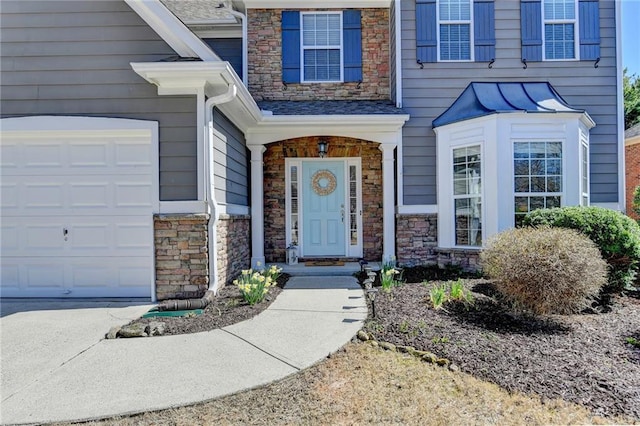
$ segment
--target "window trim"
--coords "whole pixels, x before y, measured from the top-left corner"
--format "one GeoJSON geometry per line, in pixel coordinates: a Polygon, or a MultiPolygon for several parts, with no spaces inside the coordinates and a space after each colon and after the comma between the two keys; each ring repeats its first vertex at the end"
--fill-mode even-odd
{"type": "Polygon", "coordinates": [[[436,0],[436,33],[437,55],[437,62],[452,63],[465,62],[475,62],[475,48],[474,41],[475,37],[474,26],[474,0],[468,0],[470,8],[470,15],[469,20],[450,20],[444,21],[440,19],[440,5],[442,0],[436,0]],[[441,25],[456,25],[459,24],[469,24],[469,45],[470,55],[469,59],[441,59],[441,50],[440,33],[441,25]]]}
{"type": "Polygon", "coordinates": [[[485,205],[484,201],[484,192],[483,177],[485,168],[484,153],[484,144],[478,141],[465,144],[450,146],[451,170],[451,192],[450,190],[452,220],[453,224],[452,229],[452,236],[453,247],[458,248],[466,248],[478,249],[483,247],[485,240],[483,236],[483,219],[485,215],[484,209],[485,205]],[[454,151],[462,149],[475,148],[476,146],[479,150],[480,172],[480,192],[477,194],[455,194],[455,170],[454,151]],[[457,227],[456,218],[456,208],[455,201],[461,199],[470,199],[473,198],[480,198],[480,221],[481,245],[462,245],[456,244],[457,239],[456,236],[457,227]]]}
{"type": "Polygon", "coordinates": [[[300,83],[344,83],[344,35],[343,31],[344,25],[344,17],[342,11],[308,11],[306,12],[300,12],[300,63],[300,83]],[[336,49],[336,46],[310,47],[304,47],[304,15],[339,15],[340,19],[340,29],[339,27],[340,44],[338,48],[340,52],[340,80],[305,80],[305,71],[304,56],[305,50],[323,50],[336,49]]]}
{"type": "MultiPolygon", "coordinates": [[[[566,139],[556,138],[550,138],[511,138],[511,174],[512,196],[512,217],[514,222],[514,226],[518,226],[515,219],[517,213],[515,207],[515,201],[516,197],[547,197],[560,196],[560,207],[565,206],[567,197],[567,152],[567,143],[566,139]],[[517,192],[515,186],[515,147],[516,143],[561,143],[561,156],[562,171],[561,180],[562,190],[558,192],[517,192]]],[[[531,212],[533,210],[528,210],[527,213],[531,212]]],[[[545,177],[547,176],[545,170],[545,177]]]]}
{"type": "Polygon", "coordinates": [[[549,20],[545,19],[545,0],[541,0],[540,6],[541,10],[541,21],[542,29],[541,27],[542,49],[542,60],[551,62],[566,61],[580,61],[580,50],[579,5],[579,0],[573,0],[574,6],[574,19],[553,19],[549,20]],[[547,58],[546,53],[546,44],[547,44],[545,28],[546,24],[574,24],[574,58],[547,58]]]}

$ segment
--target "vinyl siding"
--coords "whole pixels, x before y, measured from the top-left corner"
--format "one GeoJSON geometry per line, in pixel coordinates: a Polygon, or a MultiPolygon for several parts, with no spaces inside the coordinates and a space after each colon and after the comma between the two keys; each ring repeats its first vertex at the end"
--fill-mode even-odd
{"type": "Polygon", "coordinates": [[[242,71],[242,38],[207,38],[202,40],[213,49],[219,57],[224,60],[229,62],[235,71],[241,79],[243,78],[242,71]]]}
{"type": "Polygon", "coordinates": [[[0,110],[3,117],[37,115],[71,115],[116,117],[158,121],[160,128],[160,200],[193,200],[197,198],[196,153],[196,96],[158,96],[156,87],[145,81],[132,70],[129,62],[154,62],[177,54],[122,1],[3,1],[0,18],[0,63],[2,96],[0,110]]]}
{"type": "Polygon", "coordinates": [[[391,100],[397,103],[396,88],[396,18],[396,2],[392,0],[390,5],[389,20],[390,24],[389,35],[390,40],[389,41],[389,66],[390,96],[391,100]]]}
{"type": "Polygon", "coordinates": [[[404,205],[436,204],[436,139],[432,127],[432,121],[449,107],[471,81],[548,81],[571,106],[586,110],[597,125],[590,131],[591,155],[591,201],[596,203],[603,202],[617,202],[619,180],[617,163],[616,72],[615,45],[615,6],[613,0],[600,0],[601,44],[601,60],[597,69],[592,61],[530,62],[525,70],[521,62],[520,29],[520,2],[515,0],[495,0],[496,32],[496,61],[489,70],[486,63],[455,62],[451,63],[425,63],[423,69],[416,63],[415,0],[402,0],[403,108],[412,116],[403,129],[403,153],[404,205]]]}
{"type": "Polygon", "coordinates": [[[249,177],[247,148],[243,133],[229,121],[217,108],[214,112],[214,128],[225,136],[226,142],[216,141],[214,145],[214,173],[216,193],[216,200],[221,204],[232,204],[244,206],[249,206],[249,177]]]}

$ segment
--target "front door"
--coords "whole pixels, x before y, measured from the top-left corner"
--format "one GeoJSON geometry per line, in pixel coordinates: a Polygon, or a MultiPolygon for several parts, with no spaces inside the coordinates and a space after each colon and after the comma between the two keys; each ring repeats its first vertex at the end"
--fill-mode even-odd
{"type": "Polygon", "coordinates": [[[345,256],[346,252],[345,199],[345,184],[344,175],[345,163],[341,161],[303,161],[302,166],[302,186],[303,190],[302,205],[303,209],[302,222],[302,247],[304,256],[345,256]]]}

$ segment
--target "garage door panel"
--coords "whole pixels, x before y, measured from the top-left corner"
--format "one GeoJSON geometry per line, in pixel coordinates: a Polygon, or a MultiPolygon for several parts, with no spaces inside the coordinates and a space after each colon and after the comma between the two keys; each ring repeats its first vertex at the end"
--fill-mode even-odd
{"type": "Polygon", "coordinates": [[[23,160],[16,164],[27,172],[31,169],[32,170],[47,168],[52,168],[60,170],[65,166],[63,159],[64,153],[64,141],[48,140],[44,142],[35,143],[27,142],[22,145],[23,154],[16,157],[19,160],[23,160]]]}
{"type": "Polygon", "coordinates": [[[67,145],[68,153],[68,161],[66,165],[70,168],[83,169],[83,168],[102,169],[106,169],[110,167],[109,153],[109,146],[104,144],[71,142],[67,145]]]}
{"type": "Polygon", "coordinates": [[[36,255],[62,255],[62,252],[65,248],[64,233],[64,223],[32,224],[29,220],[23,227],[25,233],[19,232],[19,234],[25,235],[24,245],[24,249],[36,255]]]}
{"type": "Polygon", "coordinates": [[[141,222],[128,221],[124,222],[115,223],[115,247],[119,252],[128,249],[153,249],[153,228],[149,223],[141,222]]]}
{"type": "Polygon", "coordinates": [[[33,176],[2,176],[2,215],[18,214],[37,217],[56,215],[90,215],[105,216],[113,213],[135,215],[150,214],[154,204],[153,188],[148,175],[119,175],[115,177],[101,175],[75,176],[62,175],[53,177],[33,176]]]}
{"type": "Polygon", "coordinates": [[[150,169],[152,165],[150,161],[151,157],[150,152],[150,145],[139,140],[121,140],[115,143],[115,159],[114,157],[115,166],[119,168],[135,167],[144,169],[146,167],[150,169]]]}
{"type": "Polygon", "coordinates": [[[3,260],[2,275],[2,286],[0,290],[0,296],[5,297],[142,297],[149,298],[151,295],[149,259],[137,257],[131,258],[121,257],[105,263],[103,259],[94,257],[90,258],[75,257],[48,259],[44,260],[28,257],[3,260]]]}

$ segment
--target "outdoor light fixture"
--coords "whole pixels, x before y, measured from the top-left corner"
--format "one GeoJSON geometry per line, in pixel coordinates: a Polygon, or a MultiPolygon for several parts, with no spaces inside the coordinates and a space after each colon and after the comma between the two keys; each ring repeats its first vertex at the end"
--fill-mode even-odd
{"type": "Polygon", "coordinates": [[[328,151],[328,142],[327,142],[324,140],[320,140],[318,143],[318,153],[320,158],[324,158],[326,155],[328,151]]]}

